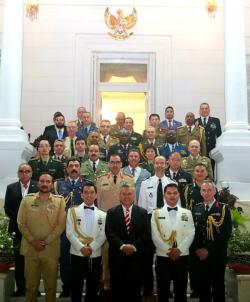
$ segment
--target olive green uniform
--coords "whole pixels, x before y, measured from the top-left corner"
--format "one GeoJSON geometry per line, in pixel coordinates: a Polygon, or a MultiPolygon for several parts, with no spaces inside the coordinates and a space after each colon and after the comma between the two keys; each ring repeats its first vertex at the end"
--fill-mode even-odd
{"type": "Polygon", "coordinates": [[[65,228],[65,202],[62,196],[50,194],[49,198],[45,200],[40,198],[38,193],[27,194],[23,199],[20,206],[17,219],[19,229],[22,234],[21,253],[25,258],[26,291],[26,301],[31,302],[36,301],[38,288],[40,283],[41,274],[43,275],[46,297],[46,302],[56,302],[56,289],[58,269],[58,259],[60,255],[60,236],[65,228]],[[32,244],[32,240],[43,240],[47,243],[44,250],[40,251],[35,250],[32,244]]]}
{"type": "Polygon", "coordinates": [[[198,125],[194,127],[191,133],[189,132],[188,128],[189,127],[185,125],[185,126],[178,127],[176,131],[177,137],[177,141],[181,144],[188,146],[189,142],[194,139],[200,142],[200,144],[201,152],[200,150],[201,155],[206,156],[207,153],[206,148],[206,144],[205,129],[201,126],[198,125]]]}
{"type": "Polygon", "coordinates": [[[212,181],[213,179],[213,173],[212,168],[211,161],[208,157],[199,155],[196,157],[195,158],[190,155],[188,157],[182,158],[182,168],[187,172],[191,174],[192,174],[194,169],[196,165],[201,163],[205,165],[207,169],[208,175],[208,176],[212,181]]]}
{"type": "Polygon", "coordinates": [[[91,160],[88,160],[83,163],[82,162],[80,173],[81,177],[91,180],[94,182],[96,182],[97,177],[105,174],[110,171],[107,163],[103,161],[99,160],[99,162],[97,166],[96,165],[96,170],[94,173],[93,167],[90,161],[91,160]]]}

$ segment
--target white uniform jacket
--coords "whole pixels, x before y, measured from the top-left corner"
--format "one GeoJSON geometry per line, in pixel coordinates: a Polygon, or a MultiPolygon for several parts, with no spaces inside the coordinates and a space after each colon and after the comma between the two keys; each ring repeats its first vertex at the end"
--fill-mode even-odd
{"type": "MultiPolygon", "coordinates": [[[[89,245],[93,251],[90,257],[93,258],[101,256],[101,248],[106,239],[105,232],[105,227],[106,213],[94,206],[94,212],[93,227],[92,234],[87,234],[89,236],[93,238],[93,241],[89,245]]],[[[81,242],[80,238],[75,229],[74,221],[72,213],[72,208],[70,208],[67,213],[66,232],[67,237],[71,243],[70,252],[71,254],[79,256],[83,256],[80,251],[82,247],[87,246],[81,242]]],[[[86,234],[86,228],[86,224],[84,212],[84,205],[83,202],[80,206],[74,207],[76,215],[77,220],[78,230],[80,230],[81,234],[86,234]]]]}
{"type": "Polygon", "coordinates": [[[178,206],[177,207],[175,228],[173,228],[169,213],[167,209],[166,203],[163,208],[159,209],[155,209],[152,214],[151,225],[152,239],[156,248],[156,252],[157,256],[169,257],[167,255],[168,250],[173,247],[166,241],[170,236],[173,230],[176,230],[176,237],[177,247],[181,252],[181,256],[188,255],[190,246],[194,238],[195,230],[192,216],[191,211],[178,206]]]}
{"type": "MultiPolygon", "coordinates": [[[[157,188],[159,183],[159,179],[158,177],[154,175],[143,181],[142,180],[139,196],[138,202],[138,206],[139,206],[147,210],[148,214],[151,214],[153,210],[157,207],[157,188]]],[[[175,183],[176,185],[176,182],[165,176],[164,175],[161,179],[162,183],[162,187],[163,191],[165,186],[170,183],[175,183]]]]}

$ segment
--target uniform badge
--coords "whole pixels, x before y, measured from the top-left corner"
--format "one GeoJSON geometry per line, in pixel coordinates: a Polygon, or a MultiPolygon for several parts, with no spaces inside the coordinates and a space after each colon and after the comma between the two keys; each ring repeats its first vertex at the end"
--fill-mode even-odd
{"type": "Polygon", "coordinates": [[[100,216],[100,218],[98,218],[98,224],[100,227],[103,223],[103,220],[100,216]]]}
{"type": "Polygon", "coordinates": [[[210,126],[210,127],[212,130],[216,130],[216,128],[217,128],[215,123],[211,123],[210,126]]]}
{"type": "Polygon", "coordinates": [[[153,198],[153,193],[151,191],[149,194],[150,199],[151,198],[153,198]]]}
{"type": "Polygon", "coordinates": [[[181,216],[181,221],[188,221],[188,217],[186,213],[183,213],[181,216]]]}

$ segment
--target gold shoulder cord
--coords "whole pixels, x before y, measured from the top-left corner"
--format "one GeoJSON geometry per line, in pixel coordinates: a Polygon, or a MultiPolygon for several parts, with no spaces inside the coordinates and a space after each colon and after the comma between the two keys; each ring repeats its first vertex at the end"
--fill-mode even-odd
{"type": "Polygon", "coordinates": [[[225,204],[222,209],[222,216],[220,220],[220,221],[217,222],[211,215],[208,216],[207,223],[207,239],[209,240],[213,240],[214,242],[213,227],[214,226],[217,232],[219,228],[222,224],[223,224],[225,216],[225,204]]]}
{"type": "Polygon", "coordinates": [[[145,153],[143,149],[142,143],[141,142],[138,146],[138,148],[140,152],[141,155],[144,159],[145,161],[147,159],[145,153]]]}
{"type": "Polygon", "coordinates": [[[59,195],[58,190],[58,184],[56,180],[54,183],[54,190],[56,195],[59,195]]]}
{"type": "Polygon", "coordinates": [[[172,230],[170,237],[168,239],[164,238],[166,237],[164,236],[159,223],[158,214],[158,210],[154,210],[154,218],[156,225],[158,231],[161,237],[161,238],[163,241],[168,243],[169,245],[173,246],[174,243],[176,243],[176,230],[172,230]]]}
{"type": "Polygon", "coordinates": [[[77,219],[76,215],[75,208],[72,207],[71,210],[71,215],[73,222],[75,231],[77,234],[80,240],[83,244],[85,244],[89,245],[93,240],[93,238],[83,233],[82,232],[79,228],[77,224],[77,219]]]}
{"type": "MultiPolygon", "coordinates": [[[[71,191],[65,198],[65,202],[66,206],[68,203],[72,203],[73,197],[73,191],[71,191]]],[[[71,205],[72,207],[72,204],[71,205]]]]}
{"type": "Polygon", "coordinates": [[[187,208],[191,210],[192,208],[192,203],[190,202],[189,204],[188,196],[189,190],[189,186],[187,185],[184,191],[184,196],[186,203],[187,208]]]}

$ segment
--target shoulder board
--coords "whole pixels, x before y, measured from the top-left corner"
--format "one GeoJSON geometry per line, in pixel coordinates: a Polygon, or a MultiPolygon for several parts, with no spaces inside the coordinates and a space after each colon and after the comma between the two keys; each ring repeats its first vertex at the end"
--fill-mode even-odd
{"type": "Polygon", "coordinates": [[[52,198],[53,197],[61,199],[64,198],[64,197],[60,195],[52,194],[52,198]]]}
{"type": "Polygon", "coordinates": [[[35,193],[28,193],[28,195],[27,193],[25,197],[28,196],[35,196],[37,194],[35,193]]]}
{"type": "Polygon", "coordinates": [[[150,179],[151,176],[146,177],[148,178],[143,179],[143,181],[150,179]]]}
{"type": "Polygon", "coordinates": [[[107,173],[99,175],[98,177],[97,175],[97,179],[108,175],[109,173],[108,171],[107,173]]]}
{"type": "Polygon", "coordinates": [[[184,144],[180,144],[179,142],[179,146],[184,147],[188,147],[184,144]]]}
{"type": "Polygon", "coordinates": [[[132,178],[133,178],[133,175],[130,175],[125,172],[123,172],[124,175],[129,177],[132,178]]]}
{"type": "Polygon", "coordinates": [[[180,126],[176,128],[178,129],[182,129],[183,127],[183,130],[185,126],[180,126]]]}
{"type": "Polygon", "coordinates": [[[98,210],[106,214],[106,213],[107,212],[102,209],[97,207],[98,210]]]}
{"type": "Polygon", "coordinates": [[[66,181],[66,179],[64,178],[59,178],[58,180],[57,178],[55,182],[66,181]]]}
{"type": "Polygon", "coordinates": [[[40,158],[35,157],[33,157],[28,161],[36,161],[40,158]]]}
{"type": "Polygon", "coordinates": [[[50,159],[51,161],[58,162],[60,163],[61,161],[57,159],[51,158],[50,159]]]}

